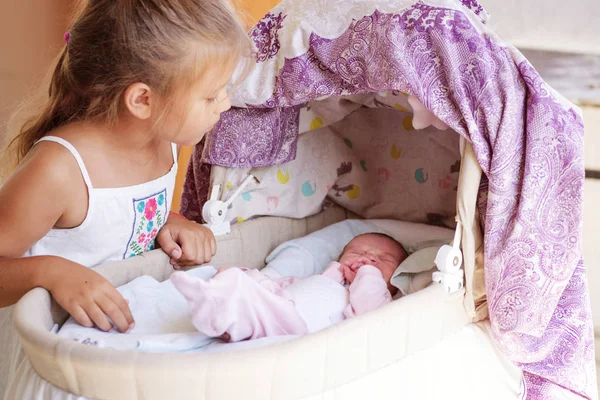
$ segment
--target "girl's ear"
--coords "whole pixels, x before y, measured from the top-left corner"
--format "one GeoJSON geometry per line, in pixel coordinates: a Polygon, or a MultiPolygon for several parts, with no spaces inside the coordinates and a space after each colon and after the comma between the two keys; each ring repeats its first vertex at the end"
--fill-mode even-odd
{"type": "Polygon", "coordinates": [[[143,83],[134,83],[127,88],[124,95],[124,104],[131,114],[137,118],[145,120],[152,116],[152,105],[154,94],[149,86],[143,83]]]}

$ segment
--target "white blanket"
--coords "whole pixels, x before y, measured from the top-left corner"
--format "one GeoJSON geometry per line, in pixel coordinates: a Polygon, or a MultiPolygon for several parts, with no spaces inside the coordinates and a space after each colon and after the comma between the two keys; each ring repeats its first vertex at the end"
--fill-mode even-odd
{"type": "MultiPolygon", "coordinates": [[[[201,334],[192,325],[188,306],[184,298],[173,286],[170,280],[161,283],[148,276],[142,276],[119,288],[120,293],[129,301],[130,308],[135,320],[135,328],[128,334],[122,334],[114,330],[110,332],[104,332],[94,328],[86,328],[80,325],[71,317],[58,332],[59,336],[75,340],[83,344],[120,350],[134,350],[144,352],[212,352],[231,351],[266,346],[293,338],[295,336],[273,337],[252,341],[236,343],[227,343],[201,334]]],[[[208,279],[216,273],[215,267],[210,266],[190,270],[188,274],[204,279],[208,279]]]]}

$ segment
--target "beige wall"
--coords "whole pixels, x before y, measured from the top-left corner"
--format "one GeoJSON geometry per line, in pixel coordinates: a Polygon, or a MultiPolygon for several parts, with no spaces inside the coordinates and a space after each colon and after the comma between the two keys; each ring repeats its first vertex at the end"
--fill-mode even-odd
{"type": "Polygon", "coordinates": [[[5,135],[5,125],[9,117],[14,111],[17,105],[27,96],[40,80],[48,69],[50,63],[55,56],[61,50],[63,42],[63,35],[67,27],[71,0],[0,0],[0,143],[5,135]]]}
{"type": "Polygon", "coordinates": [[[253,20],[250,22],[254,23],[263,17],[270,9],[279,3],[279,0],[242,0],[241,5],[246,8],[249,12],[253,20]]]}

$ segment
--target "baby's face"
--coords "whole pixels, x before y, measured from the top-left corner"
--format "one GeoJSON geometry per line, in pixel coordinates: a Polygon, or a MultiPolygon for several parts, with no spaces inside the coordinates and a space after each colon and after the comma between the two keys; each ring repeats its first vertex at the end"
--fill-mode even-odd
{"type": "Polygon", "coordinates": [[[346,247],[339,260],[340,264],[346,268],[345,278],[352,283],[357,270],[364,265],[372,265],[380,270],[386,282],[390,285],[390,280],[394,272],[400,263],[406,256],[404,249],[397,243],[393,240],[384,236],[372,234],[366,234],[354,238],[346,247]]]}

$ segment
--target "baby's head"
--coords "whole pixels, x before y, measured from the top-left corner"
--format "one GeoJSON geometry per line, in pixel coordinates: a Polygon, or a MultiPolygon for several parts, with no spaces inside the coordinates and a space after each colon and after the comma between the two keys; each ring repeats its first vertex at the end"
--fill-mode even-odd
{"type": "MultiPolygon", "coordinates": [[[[392,294],[396,291],[390,284],[391,277],[398,266],[408,255],[401,244],[386,234],[376,233],[367,233],[355,237],[345,247],[339,259],[340,264],[355,273],[358,269],[364,265],[372,265],[380,270],[392,294]]],[[[345,279],[353,280],[352,274],[345,279]]]]}

